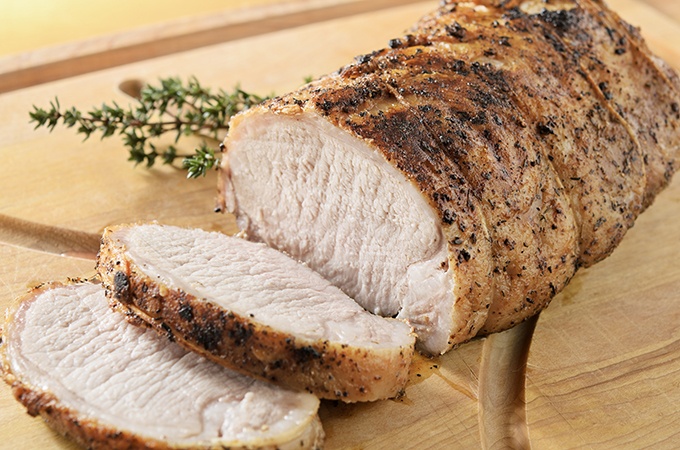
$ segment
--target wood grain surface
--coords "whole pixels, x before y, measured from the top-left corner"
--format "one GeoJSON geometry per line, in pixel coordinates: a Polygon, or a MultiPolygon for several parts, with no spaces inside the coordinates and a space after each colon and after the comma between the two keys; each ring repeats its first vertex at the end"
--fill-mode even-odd
{"type": "Polygon", "coordinates": [[[114,2],[93,2],[89,0],[60,0],[56,2],[52,0],[3,0],[0,4],[0,56],[30,52],[37,49],[57,46],[138,31],[145,28],[157,26],[171,27],[178,22],[198,22],[200,18],[221,15],[247,9],[252,10],[261,5],[269,6],[291,2],[291,0],[194,0],[190,2],[179,0],[118,0],[114,2]]]}
{"type": "MultiPolygon", "coordinates": [[[[306,0],[272,1],[259,7],[243,8],[225,7],[224,11],[141,26],[133,31],[105,34],[87,39],[39,48],[15,55],[10,55],[0,58],[0,93],[21,88],[133,62],[140,61],[237,39],[241,39],[312,23],[318,23],[328,20],[417,2],[417,0],[306,0]]],[[[100,4],[101,13],[106,14],[107,5],[100,4]]]]}
{"type": "MultiPolygon", "coordinates": [[[[229,88],[240,82],[245,89],[262,93],[283,92],[297,87],[305,77],[331,72],[357,55],[385,45],[422,15],[437,6],[434,0],[349,13],[320,21],[280,28],[270,32],[252,32],[243,37],[29,87],[0,95],[0,312],[29,287],[44,281],[93,275],[91,255],[97,236],[107,224],[152,220],[234,233],[233,217],[213,213],[216,180],[213,173],[201,180],[185,180],[183,173],[170,167],[136,168],[126,161],[127,152],[116,139],[83,141],[70,130],[34,130],[27,120],[31,105],[46,105],[57,95],[62,104],[84,108],[113,100],[125,105],[129,98],[118,87],[127,80],[153,81],[162,76],[196,76],[207,85],[229,88]]],[[[537,321],[525,376],[526,421],[529,439],[534,449],[603,448],[677,448],[680,436],[680,187],[678,176],[643,215],[610,258],[578,274],[537,321]]],[[[368,404],[347,405],[324,401],[321,411],[329,449],[452,448],[480,448],[479,383],[484,347],[489,340],[477,339],[437,359],[416,358],[404,398],[368,404]]],[[[651,48],[680,69],[680,8],[677,3],[657,0],[611,0],[609,5],[641,29],[651,48]]],[[[73,448],[72,444],[51,431],[40,419],[29,417],[4,384],[0,384],[0,449],[73,448]]]]}

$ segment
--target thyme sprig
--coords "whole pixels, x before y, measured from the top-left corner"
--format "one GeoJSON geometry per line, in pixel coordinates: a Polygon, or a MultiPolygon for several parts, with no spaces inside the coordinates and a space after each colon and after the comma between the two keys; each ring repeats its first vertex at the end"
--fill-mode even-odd
{"type": "Polygon", "coordinates": [[[68,128],[77,127],[76,132],[85,136],[85,140],[98,131],[103,139],[118,133],[129,152],[129,160],[137,165],[143,163],[150,168],[160,159],[163,164],[174,164],[178,159],[182,159],[182,167],[187,170],[187,178],[194,178],[203,176],[220,162],[214,151],[217,144],[227,132],[229,117],[260,103],[268,98],[243,91],[238,85],[230,93],[221,89],[215,93],[200,84],[196,78],[189,78],[186,83],[175,77],[159,79],[160,85],[145,85],[140,91],[135,103],[124,109],[115,102],[83,112],[73,107],[62,109],[57,97],[51,102],[49,110],[33,106],[33,111],[29,113],[31,122],[36,122],[36,128],[43,126],[52,131],[60,122],[68,128]],[[184,136],[195,135],[201,137],[201,144],[191,153],[181,153],[175,145],[157,146],[153,141],[169,133],[173,133],[175,144],[184,136]]]}

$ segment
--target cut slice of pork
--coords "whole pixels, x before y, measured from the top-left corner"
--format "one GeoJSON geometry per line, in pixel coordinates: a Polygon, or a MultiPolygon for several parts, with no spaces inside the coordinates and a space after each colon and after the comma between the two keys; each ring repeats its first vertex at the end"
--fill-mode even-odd
{"type": "Polygon", "coordinates": [[[541,311],[582,266],[592,265],[608,256],[676,170],[680,141],[680,86],[677,75],[653,56],[638,33],[599,1],[476,0],[467,2],[443,1],[436,11],[420,20],[406,35],[315,82],[242,113],[231,120],[220,171],[220,206],[233,214],[249,239],[260,241],[300,259],[373,312],[406,319],[416,330],[420,349],[438,354],[479,334],[502,331],[541,311]]]}
{"type": "Polygon", "coordinates": [[[104,289],[98,284],[55,284],[35,288],[8,314],[0,348],[3,375],[17,399],[27,407],[29,414],[40,415],[53,427],[88,448],[257,448],[278,449],[321,448],[323,433],[317,414],[319,402],[313,395],[286,390],[233,372],[158,336],[153,331],[131,325],[108,307],[104,289]]]}
{"type": "Polygon", "coordinates": [[[306,266],[267,246],[218,233],[152,224],[109,228],[104,232],[98,264],[98,270],[111,298],[119,302],[122,308],[174,338],[181,344],[229,367],[294,389],[304,389],[323,398],[338,399],[349,402],[374,400],[396,396],[403,390],[414,350],[415,338],[409,326],[396,319],[386,319],[367,312],[341,291],[306,266]]]}

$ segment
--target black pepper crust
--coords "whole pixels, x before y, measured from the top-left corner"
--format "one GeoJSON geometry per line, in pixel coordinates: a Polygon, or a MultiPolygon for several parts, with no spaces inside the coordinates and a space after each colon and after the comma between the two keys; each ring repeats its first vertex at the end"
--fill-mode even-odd
{"type": "Polygon", "coordinates": [[[258,107],[278,114],[316,113],[372,146],[413,182],[439,214],[449,246],[449,263],[453,264],[457,295],[470,311],[467,329],[452,332],[451,343],[460,343],[478,334],[505,330],[541,310],[565,287],[579,267],[592,265],[608,256],[658,192],[666,186],[675,170],[680,138],[680,83],[674,71],[650,53],[639,33],[598,0],[555,0],[535,3],[541,8],[530,12],[524,0],[479,0],[472,2],[444,1],[438,10],[418,21],[403,37],[390,40],[388,47],[357,58],[353,63],[296,91],[258,107]]]}
{"type": "Polygon", "coordinates": [[[511,89],[504,75],[492,66],[456,60],[452,63],[438,48],[419,46],[373,58],[380,72],[410,106],[418,121],[428,126],[431,135],[438,137],[437,146],[450,162],[459,165],[463,176],[475,187],[473,194],[478,201],[490,235],[495,289],[487,325],[495,323],[498,308],[517,304],[528,315],[543,308],[555,289],[560,288],[574,273],[577,248],[575,238],[576,226],[569,202],[559,181],[551,169],[549,160],[543,156],[537,130],[527,126],[524,116],[510,97],[511,89]],[[534,283],[539,279],[544,281],[540,284],[534,283]]]}
{"type": "Polygon", "coordinates": [[[168,287],[146,275],[128,256],[126,247],[115,238],[115,231],[125,225],[105,229],[97,264],[97,270],[113,308],[125,314],[129,322],[138,325],[143,324],[190,350],[201,354],[215,362],[245,374],[295,390],[305,390],[321,398],[340,400],[346,402],[369,401],[395,397],[401,394],[408,379],[408,371],[414,351],[412,346],[399,349],[372,350],[324,341],[308,341],[279,331],[257,322],[256,318],[238,315],[202,298],[197,298],[181,290],[168,287]]]}

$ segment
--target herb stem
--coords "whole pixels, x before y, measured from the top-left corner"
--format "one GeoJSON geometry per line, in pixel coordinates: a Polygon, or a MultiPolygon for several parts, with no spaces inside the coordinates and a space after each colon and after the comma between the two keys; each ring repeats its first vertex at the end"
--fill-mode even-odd
{"type": "Polygon", "coordinates": [[[94,107],[85,114],[73,107],[62,110],[59,99],[55,97],[47,110],[33,106],[33,111],[29,113],[31,121],[36,123],[36,128],[43,126],[52,132],[59,122],[68,128],[76,127],[76,132],[88,138],[95,132],[101,133],[102,139],[117,133],[122,136],[123,142],[129,152],[129,160],[137,164],[144,163],[148,167],[152,167],[160,156],[164,164],[174,164],[178,159],[182,159],[182,167],[187,170],[187,177],[194,178],[205,175],[207,171],[220,164],[215,151],[208,143],[215,145],[226,134],[230,117],[269,98],[245,92],[238,86],[230,93],[223,90],[213,93],[192,77],[186,83],[178,78],[159,79],[160,86],[147,85],[142,88],[135,104],[131,105],[126,109],[114,102],[110,105],[104,104],[99,108],[94,107]],[[175,144],[182,136],[197,135],[203,140],[192,153],[180,153],[173,144],[159,148],[154,143],[160,136],[175,132],[175,144]]]}

